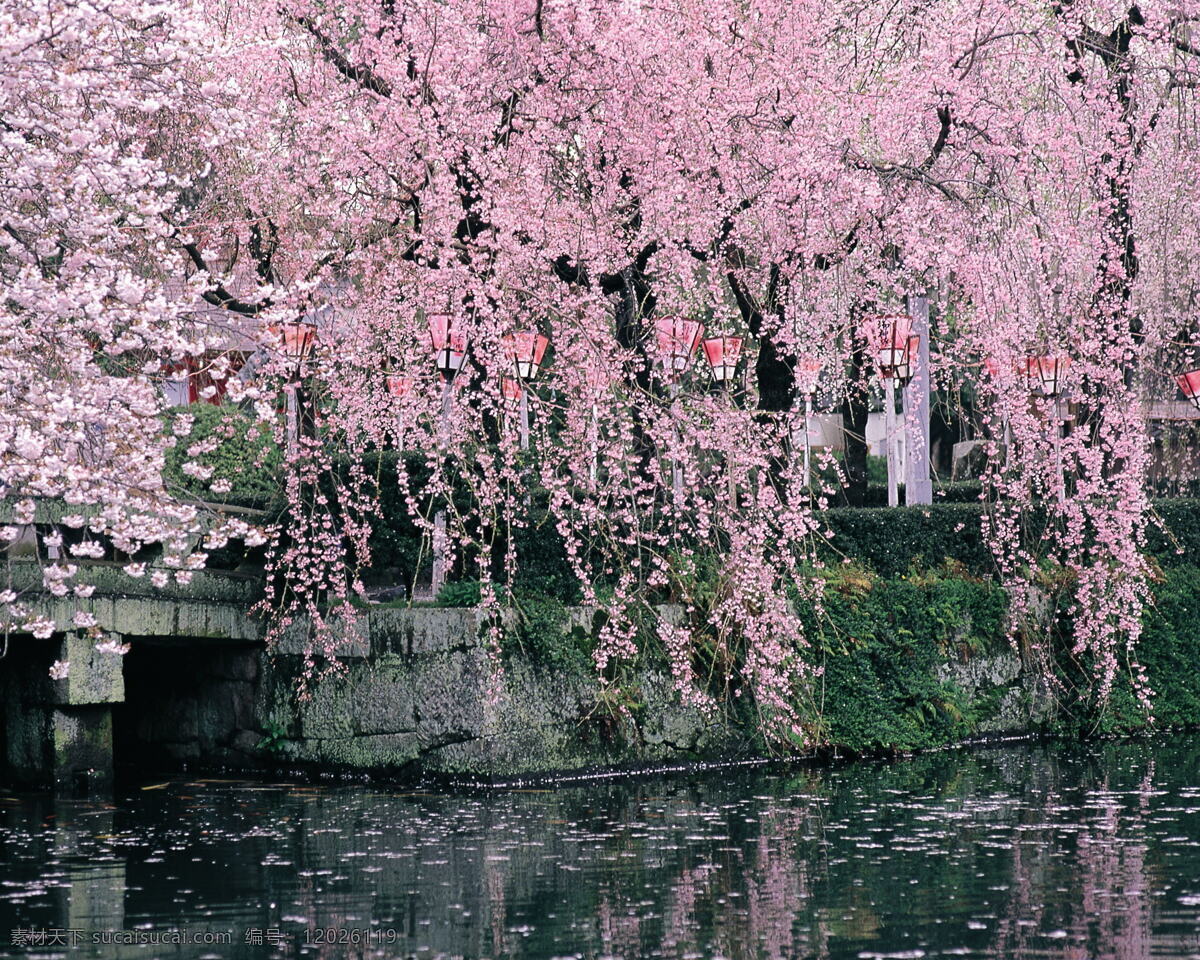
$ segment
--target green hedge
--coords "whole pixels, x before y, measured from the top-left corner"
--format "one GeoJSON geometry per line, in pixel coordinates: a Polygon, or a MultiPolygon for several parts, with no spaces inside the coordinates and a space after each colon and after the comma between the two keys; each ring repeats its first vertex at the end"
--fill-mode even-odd
{"type": "MultiPolygon", "coordinates": [[[[1157,727],[1192,727],[1200,725],[1200,603],[1200,566],[1178,566],[1166,569],[1152,587],[1152,600],[1143,613],[1143,632],[1135,651],[1136,660],[1144,669],[1152,694],[1152,710],[1157,727]]],[[[1123,650],[1121,668],[1107,704],[1096,701],[1092,679],[1093,665],[1089,656],[1068,656],[1065,651],[1057,659],[1059,680],[1067,694],[1054,731],[1084,737],[1099,733],[1107,735],[1125,735],[1146,729],[1146,718],[1134,692],[1129,669],[1123,650]]]]}
{"type": "MultiPolygon", "coordinates": [[[[832,507],[819,515],[835,533],[824,550],[826,561],[837,562],[846,557],[869,566],[886,577],[952,560],[978,576],[994,572],[993,560],[981,533],[981,483],[974,480],[935,485],[933,505],[879,510],[886,502],[886,486],[875,482],[868,488],[867,507],[832,507]]],[[[167,478],[196,497],[280,511],[282,500],[279,485],[280,456],[266,428],[234,407],[196,404],[170,412],[196,417],[191,435],[181,440],[167,458],[167,478]],[[222,497],[180,471],[188,447],[219,432],[226,435],[220,448],[197,459],[214,470],[213,478],[227,478],[234,488],[222,497]]],[[[372,518],[371,567],[363,574],[366,582],[404,582],[411,588],[413,578],[427,571],[431,559],[406,506],[407,491],[397,485],[397,468],[402,460],[418,491],[425,485],[430,471],[423,453],[390,451],[365,451],[358,460],[377,486],[381,515],[372,518]]],[[[530,524],[515,531],[518,568],[516,588],[571,603],[580,593],[554,522],[538,504],[544,495],[535,490],[530,524]]],[[[1163,567],[1200,562],[1200,499],[1179,498],[1154,500],[1155,512],[1163,526],[1152,526],[1148,535],[1148,552],[1163,567]]],[[[477,556],[466,556],[452,575],[457,579],[477,579],[481,573],[477,556]]],[[[494,561],[504,555],[506,531],[484,530],[494,561]]],[[[330,477],[349,478],[350,460],[341,459],[330,477]]],[[[469,513],[470,499],[464,484],[455,495],[469,513]]],[[[1031,539],[1038,538],[1038,517],[1031,518],[1031,539]]],[[[431,507],[427,500],[419,505],[426,512],[431,507]]],[[[332,481],[326,493],[335,493],[332,481]]]]}
{"type": "MultiPolygon", "coordinates": [[[[989,548],[982,534],[983,504],[946,502],[927,506],[901,507],[883,511],[871,508],[832,508],[819,515],[835,533],[828,547],[832,558],[847,557],[870,566],[882,575],[891,576],[916,568],[936,566],[947,559],[961,564],[974,575],[987,575],[996,569],[989,548]]],[[[1155,521],[1147,532],[1147,552],[1162,568],[1200,563],[1200,499],[1181,498],[1153,501],[1155,521]]],[[[1027,518],[1026,537],[1037,539],[1045,518],[1035,514],[1027,518]]]]}
{"type": "MultiPolygon", "coordinates": [[[[910,570],[937,567],[948,560],[961,565],[974,576],[989,576],[996,568],[982,529],[984,505],[977,503],[944,503],[884,510],[872,508],[830,508],[819,515],[835,535],[821,546],[824,561],[835,564],[846,558],[868,566],[883,576],[896,576],[910,570]]],[[[535,508],[530,524],[515,532],[519,571],[516,586],[572,603],[579,591],[552,517],[535,508]]],[[[1200,499],[1156,500],[1155,511],[1163,526],[1154,525],[1148,533],[1148,553],[1163,567],[1200,562],[1200,499]]],[[[383,472],[383,518],[375,524],[372,545],[375,566],[388,569],[412,569],[420,542],[417,532],[397,498],[394,470],[383,472]]],[[[1029,537],[1034,540],[1040,533],[1040,517],[1029,517],[1029,537]]],[[[469,566],[461,572],[470,579],[479,576],[475,566],[469,566]]],[[[503,555],[503,538],[498,536],[493,552],[503,555]]]]}
{"type": "Polygon", "coordinates": [[[827,543],[828,558],[835,560],[845,557],[868,566],[885,576],[894,576],[916,567],[936,567],[948,560],[960,563],[975,574],[985,574],[995,568],[991,553],[983,538],[981,527],[982,507],[977,504],[936,504],[925,507],[900,507],[885,511],[869,508],[834,508],[819,514],[835,534],[827,543]]]}
{"type": "MultiPolygon", "coordinates": [[[[406,503],[407,491],[398,481],[400,461],[411,479],[415,489],[421,489],[428,481],[430,471],[425,457],[414,454],[389,450],[363,453],[360,462],[379,498],[380,514],[371,518],[371,569],[364,578],[366,582],[403,582],[410,594],[419,558],[424,569],[432,562],[428,547],[422,551],[421,534],[410,516],[406,503]]],[[[350,462],[342,459],[335,466],[334,474],[345,484],[350,481],[350,462]]],[[[428,498],[418,504],[423,513],[429,510],[428,498]]]]}
{"type": "MultiPolygon", "coordinates": [[[[824,560],[834,564],[847,557],[888,577],[953,561],[975,576],[988,576],[996,569],[981,530],[983,511],[978,480],[936,486],[933,505],[890,509],[834,507],[819,514],[835,534],[822,548],[824,560]]],[[[413,576],[427,571],[431,559],[411,518],[396,476],[401,459],[419,491],[430,475],[424,453],[386,451],[362,453],[360,462],[380,498],[381,515],[372,518],[371,567],[365,574],[366,582],[405,582],[411,589],[413,576]]],[[[221,449],[199,459],[236,484],[225,502],[264,507],[277,495],[278,458],[262,455],[263,438],[249,443],[244,436],[254,423],[234,409],[195,404],[184,411],[197,417],[192,433],[169,458],[168,473],[185,487],[202,496],[206,487],[178,472],[187,446],[221,429],[235,434],[221,449]]],[[[580,592],[553,519],[539,503],[544,497],[535,490],[530,524],[514,531],[518,568],[514,587],[520,592],[549,596],[568,604],[577,600],[580,592]]],[[[1147,550],[1162,568],[1200,562],[1200,498],[1154,500],[1155,514],[1162,524],[1150,527],[1147,550]]],[[[452,575],[456,579],[476,579],[481,575],[477,556],[466,556],[452,575]]],[[[504,556],[506,530],[486,531],[495,561],[504,556]]],[[[339,460],[331,477],[349,478],[350,461],[339,460]]],[[[887,494],[882,487],[872,486],[869,500],[883,503],[887,494]]],[[[471,505],[465,485],[455,495],[464,511],[471,505]]],[[[1029,537],[1034,541],[1040,533],[1038,517],[1031,517],[1029,537]]],[[[326,492],[334,494],[332,481],[326,492]]],[[[427,500],[419,506],[428,511],[427,500]]]]}
{"type": "MultiPolygon", "coordinates": [[[[386,450],[364,453],[360,461],[380,499],[379,515],[371,519],[372,533],[370,540],[372,568],[364,580],[392,582],[399,578],[411,589],[419,557],[422,572],[427,572],[432,560],[427,543],[423,550],[421,532],[411,518],[406,501],[408,491],[397,481],[401,461],[415,491],[423,489],[431,473],[424,454],[386,450]]],[[[535,498],[532,521],[514,532],[516,552],[521,561],[513,588],[556,598],[567,603],[576,602],[579,596],[578,583],[567,562],[564,545],[552,519],[535,498]]],[[[452,579],[477,580],[480,574],[479,555],[469,553],[460,559],[452,579]]],[[[507,530],[485,530],[492,558],[501,558],[505,555],[507,530]]],[[[470,516],[470,497],[464,484],[457,484],[454,495],[457,506],[470,516]]],[[[350,478],[349,460],[341,460],[335,466],[334,474],[344,483],[350,478]]],[[[431,504],[427,498],[419,500],[418,507],[424,513],[430,512],[431,504]]]]}
{"type": "Polygon", "coordinates": [[[1166,571],[1162,581],[1154,585],[1152,604],[1143,617],[1143,635],[1137,647],[1137,656],[1146,669],[1151,687],[1156,692],[1154,711],[1158,724],[1168,726],[1187,726],[1200,724],[1200,584],[1200,567],[1186,566],[1166,571]]]}
{"type": "Polygon", "coordinates": [[[1147,542],[1148,553],[1164,566],[1174,566],[1182,564],[1200,565],[1200,499],[1189,498],[1157,499],[1153,504],[1155,522],[1148,531],[1147,542]]]}

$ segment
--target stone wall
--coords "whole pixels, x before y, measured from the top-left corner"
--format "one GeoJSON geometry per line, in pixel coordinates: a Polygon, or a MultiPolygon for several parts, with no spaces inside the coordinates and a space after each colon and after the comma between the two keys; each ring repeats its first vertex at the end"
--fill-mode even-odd
{"type": "MultiPolygon", "coordinates": [[[[753,756],[759,749],[750,720],[705,714],[680,704],[668,676],[644,670],[632,685],[637,709],[624,712],[588,671],[550,671],[511,656],[499,667],[482,636],[482,623],[471,609],[373,609],[342,635],[337,669],[309,683],[305,697],[296,696],[304,661],[304,633],[295,630],[270,654],[259,644],[178,645],[143,641],[126,659],[127,703],[116,712],[118,762],[135,755],[155,765],[185,762],[209,766],[294,768],[300,766],[393,773],[505,778],[584,769],[753,756]]],[[[939,677],[957,684],[973,701],[993,703],[981,734],[1028,733],[1040,698],[1016,655],[1008,651],[944,664],[939,677]]],[[[583,610],[574,619],[587,623],[583,610]]]]}
{"type": "Polygon", "coordinates": [[[113,773],[111,708],[125,697],[121,656],[97,650],[94,643],[74,634],[56,635],[44,640],[21,634],[7,638],[4,660],[0,664],[0,771],[15,783],[54,784],[62,787],[85,790],[110,785],[113,773]],[[54,660],[71,662],[72,668],[68,677],[52,681],[48,672],[54,660]]]}
{"type": "MultiPolygon", "coordinates": [[[[188,597],[102,596],[93,603],[100,626],[132,643],[127,657],[97,651],[91,641],[69,635],[13,638],[0,675],[0,772],[15,782],[103,784],[116,764],[140,774],[187,765],[208,768],[296,767],[501,778],[600,768],[754,756],[763,749],[745,702],[709,715],[680,703],[669,675],[646,668],[617,690],[603,688],[588,665],[552,668],[517,654],[498,660],[485,637],[485,625],[474,609],[377,607],[362,613],[353,625],[335,625],[337,661],[317,658],[318,675],[305,683],[306,628],[297,625],[269,652],[261,638],[261,624],[244,614],[250,584],[201,577],[188,597]],[[55,659],[72,662],[68,678],[50,681],[48,666],[55,659]]],[[[937,677],[962,691],[983,734],[1028,733],[1042,718],[1046,696],[1008,647],[940,664],[937,677]]],[[[565,629],[584,635],[594,629],[590,610],[571,610],[565,629]]]]}
{"type": "Polygon", "coordinates": [[[465,609],[388,609],[366,613],[339,648],[339,667],[311,683],[305,696],[297,697],[298,681],[304,670],[303,639],[294,631],[270,654],[259,644],[212,644],[192,646],[142,640],[126,658],[127,701],[116,711],[118,763],[132,756],[155,767],[184,762],[234,767],[315,765],[347,769],[494,777],[724,756],[748,749],[731,725],[677,704],[668,677],[646,671],[638,679],[639,708],[635,718],[606,701],[594,676],[548,672],[511,659],[498,671],[474,611],[465,609]]]}

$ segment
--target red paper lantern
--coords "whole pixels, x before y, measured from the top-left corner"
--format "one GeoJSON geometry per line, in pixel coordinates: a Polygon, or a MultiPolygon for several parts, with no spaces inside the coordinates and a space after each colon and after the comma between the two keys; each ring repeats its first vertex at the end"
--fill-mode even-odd
{"type": "Polygon", "coordinates": [[[288,322],[282,324],[272,325],[268,328],[271,333],[279,338],[285,356],[297,364],[301,363],[310,355],[316,340],[316,326],[310,323],[302,322],[288,322]]]}
{"type": "Polygon", "coordinates": [[[514,413],[518,410],[523,389],[521,382],[517,379],[509,377],[501,377],[501,393],[504,406],[507,411],[514,413]]]}
{"type": "Polygon", "coordinates": [[[882,378],[894,380],[902,387],[908,384],[912,378],[920,346],[920,335],[911,333],[912,319],[907,315],[894,315],[876,318],[878,334],[874,350],[877,367],[882,378]]]}
{"type": "Polygon", "coordinates": [[[703,341],[703,349],[711,368],[714,380],[721,382],[733,380],[740,357],[743,342],[743,338],[734,336],[724,336],[703,341]]]}
{"type": "Polygon", "coordinates": [[[704,328],[700,322],[678,317],[666,317],[656,320],[655,325],[658,349],[667,370],[673,374],[682,373],[690,365],[692,356],[700,344],[704,328]]]}
{"type": "Polygon", "coordinates": [[[820,359],[810,356],[802,356],[797,359],[796,369],[798,385],[801,392],[806,395],[811,395],[815,393],[824,364],[820,359]]]}
{"type": "Polygon", "coordinates": [[[902,362],[894,370],[895,379],[902,387],[907,385],[911,380],[915,372],[915,368],[919,354],[920,342],[920,336],[916,334],[910,334],[907,340],[907,347],[902,362]]]}
{"type": "Polygon", "coordinates": [[[1010,380],[1012,375],[1024,375],[1027,371],[1028,362],[1026,358],[1018,358],[1011,361],[1011,365],[1007,366],[995,357],[988,356],[983,359],[982,364],[984,370],[993,381],[1010,380]]]}
{"type": "Polygon", "coordinates": [[[446,380],[451,380],[462,367],[468,348],[468,339],[465,333],[454,328],[452,315],[441,313],[428,315],[428,322],[431,341],[438,370],[446,380]]]}
{"type": "Polygon", "coordinates": [[[531,381],[537,376],[548,344],[548,338],[540,334],[535,328],[514,333],[505,337],[503,342],[507,360],[512,364],[517,378],[521,381],[531,381]]]}
{"type": "Polygon", "coordinates": [[[874,349],[875,358],[881,376],[885,378],[898,377],[897,371],[909,362],[911,330],[912,320],[907,314],[876,317],[875,321],[877,333],[874,349]]]}
{"type": "Polygon", "coordinates": [[[1189,402],[1198,409],[1200,409],[1200,369],[1190,371],[1180,374],[1175,377],[1176,382],[1189,402]]]}
{"type": "Polygon", "coordinates": [[[1071,362],[1069,357],[1060,357],[1052,355],[1028,356],[1026,363],[1026,372],[1032,389],[1039,389],[1043,395],[1050,397],[1058,396],[1063,389],[1065,377],[1071,362]]]}

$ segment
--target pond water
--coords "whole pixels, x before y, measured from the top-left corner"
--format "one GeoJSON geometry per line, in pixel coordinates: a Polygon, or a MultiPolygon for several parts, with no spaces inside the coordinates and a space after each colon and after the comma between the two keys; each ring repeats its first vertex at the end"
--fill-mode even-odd
{"type": "Polygon", "coordinates": [[[0,794],[0,956],[203,957],[282,956],[624,958],[1200,957],[1200,741],[1181,737],[1129,744],[1017,746],[830,767],[739,768],[541,789],[457,793],[371,786],[344,787],[187,778],[130,785],[111,804],[0,794]]]}

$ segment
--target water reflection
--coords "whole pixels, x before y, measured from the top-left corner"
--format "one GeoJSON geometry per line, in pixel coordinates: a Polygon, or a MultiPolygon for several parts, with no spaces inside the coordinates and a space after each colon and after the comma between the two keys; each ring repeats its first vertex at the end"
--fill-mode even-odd
{"type": "Polygon", "coordinates": [[[1182,738],[1153,744],[1108,745],[1091,749],[1025,747],[785,772],[722,771],[696,776],[484,795],[185,779],[132,790],[110,805],[0,796],[0,956],[68,955],[62,944],[11,944],[10,931],[77,930],[72,956],[553,957],[773,958],[975,956],[1120,958],[1200,956],[1200,749],[1182,738]],[[229,943],[114,944],[114,933],[166,936],[225,935],[229,943]]]}

